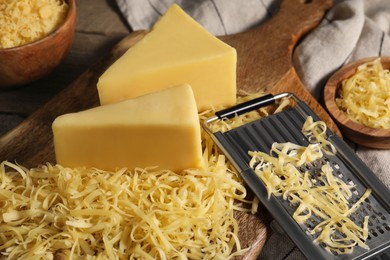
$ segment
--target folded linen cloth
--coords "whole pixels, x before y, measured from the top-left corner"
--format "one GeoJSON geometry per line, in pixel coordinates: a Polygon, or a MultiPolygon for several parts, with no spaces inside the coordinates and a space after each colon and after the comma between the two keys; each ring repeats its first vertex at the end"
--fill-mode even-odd
{"type": "Polygon", "coordinates": [[[236,32],[244,31],[257,24],[271,15],[271,11],[276,7],[272,0],[266,0],[262,1],[254,0],[234,1],[212,0],[200,0],[196,1],[184,0],[151,0],[147,1],[137,0],[117,0],[118,5],[124,16],[133,30],[142,30],[149,29],[168,8],[171,4],[176,3],[185,11],[192,16],[195,20],[201,24],[211,33],[217,36],[238,33],[236,32]]]}
{"type": "MultiPolygon", "coordinates": [[[[303,83],[315,98],[319,99],[326,81],[337,69],[350,62],[361,58],[375,56],[390,56],[390,9],[389,0],[335,0],[332,7],[326,14],[320,25],[308,34],[295,49],[293,57],[294,66],[303,83]]],[[[140,30],[149,29],[171,4],[176,2],[190,15],[212,33],[217,36],[236,33],[260,24],[268,19],[277,11],[280,1],[276,0],[251,0],[235,1],[213,0],[200,0],[196,1],[186,0],[116,0],[123,15],[133,30],[140,30]]],[[[385,185],[390,189],[390,150],[380,150],[370,149],[351,143],[350,144],[356,153],[374,172],[385,185]]],[[[274,234],[266,245],[260,257],[262,259],[303,259],[302,255],[293,243],[285,242],[289,239],[280,234],[274,234]]]]}

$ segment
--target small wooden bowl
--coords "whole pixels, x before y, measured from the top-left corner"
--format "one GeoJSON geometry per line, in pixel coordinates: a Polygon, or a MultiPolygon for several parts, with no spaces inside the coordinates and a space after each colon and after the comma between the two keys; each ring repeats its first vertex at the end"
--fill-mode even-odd
{"type": "MultiPolygon", "coordinates": [[[[390,129],[379,129],[368,127],[353,121],[348,117],[346,113],[340,110],[335,101],[338,96],[338,90],[341,86],[343,80],[349,78],[355,73],[358,66],[371,61],[379,57],[370,57],[353,62],[343,67],[334,74],[331,77],[326,84],[324,90],[324,99],[325,107],[336,122],[344,136],[355,143],[368,147],[380,149],[390,149],[390,129]]],[[[387,69],[390,69],[390,57],[381,57],[382,66],[387,69]]]]}
{"type": "Polygon", "coordinates": [[[62,24],[54,32],[39,40],[23,45],[11,48],[0,48],[0,88],[8,88],[21,85],[26,84],[43,77],[47,75],[62,61],[69,49],[73,39],[75,29],[76,11],[76,5],[75,0],[66,0],[69,6],[68,13],[62,24]]]}

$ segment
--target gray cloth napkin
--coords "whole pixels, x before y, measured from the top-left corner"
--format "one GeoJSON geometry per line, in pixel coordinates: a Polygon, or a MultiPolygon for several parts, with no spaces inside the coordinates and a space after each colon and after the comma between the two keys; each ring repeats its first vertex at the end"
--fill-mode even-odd
{"type": "MultiPolygon", "coordinates": [[[[361,58],[375,56],[390,56],[390,0],[335,0],[332,7],[327,13],[320,25],[307,35],[297,47],[293,56],[294,66],[302,81],[315,98],[319,99],[326,80],[338,69],[350,62],[361,58]]],[[[267,20],[276,12],[280,1],[274,0],[244,0],[240,1],[234,0],[229,1],[219,0],[116,0],[118,5],[124,16],[133,30],[140,30],[149,29],[171,4],[176,2],[189,14],[209,31],[215,35],[222,35],[231,34],[246,30],[267,20]]],[[[351,143],[350,144],[356,153],[375,173],[386,186],[390,189],[390,150],[380,150],[370,149],[351,143]]],[[[260,257],[262,259],[303,259],[302,253],[282,234],[275,233],[267,243],[260,257]]]]}

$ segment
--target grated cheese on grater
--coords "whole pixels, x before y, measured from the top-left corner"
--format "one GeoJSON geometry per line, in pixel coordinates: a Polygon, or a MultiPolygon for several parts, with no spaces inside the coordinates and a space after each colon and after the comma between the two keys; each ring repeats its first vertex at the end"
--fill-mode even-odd
{"type": "Polygon", "coordinates": [[[310,165],[323,157],[323,151],[329,154],[334,154],[336,150],[326,138],[326,124],[320,121],[314,122],[312,118],[308,117],[303,126],[302,132],[311,143],[306,147],[290,143],[274,143],[269,154],[257,151],[249,152],[252,157],[250,165],[265,185],[269,196],[273,195],[280,196],[296,207],[293,217],[298,224],[304,224],[311,219],[313,215],[322,220],[308,232],[316,237],[314,242],[323,245],[325,249],[338,254],[351,253],[356,245],[368,249],[364,242],[368,236],[368,217],[364,218],[362,228],[352,221],[349,217],[370,194],[370,188],[350,207],[351,190],[352,186],[347,184],[332,173],[332,169],[328,162],[322,163],[321,170],[316,172],[317,178],[312,177],[307,170],[303,173],[298,169],[302,167],[308,169],[310,165]]]}
{"type": "Polygon", "coordinates": [[[68,7],[67,3],[63,0],[5,0],[0,3],[0,48],[10,48],[26,44],[40,39],[54,31],[62,22],[65,18],[67,13],[68,7]]]}

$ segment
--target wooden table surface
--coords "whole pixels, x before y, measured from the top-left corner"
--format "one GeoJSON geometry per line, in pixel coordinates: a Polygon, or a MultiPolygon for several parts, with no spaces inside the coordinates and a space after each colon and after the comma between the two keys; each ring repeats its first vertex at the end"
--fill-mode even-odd
{"type": "MultiPolygon", "coordinates": [[[[78,0],[76,4],[77,6],[77,16],[75,37],[70,50],[66,57],[57,69],[56,69],[48,76],[35,82],[14,89],[0,90],[0,136],[14,128],[21,122],[58,93],[81,74],[88,68],[95,63],[112,48],[115,44],[132,31],[125,21],[122,17],[115,2],[111,0],[78,0]]],[[[0,158],[2,160],[7,158],[0,158]]]]}

